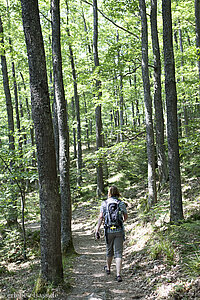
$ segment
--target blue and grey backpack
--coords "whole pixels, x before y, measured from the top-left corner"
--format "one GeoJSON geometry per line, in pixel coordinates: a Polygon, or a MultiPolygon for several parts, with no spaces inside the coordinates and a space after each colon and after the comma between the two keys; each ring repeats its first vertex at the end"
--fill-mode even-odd
{"type": "Polygon", "coordinates": [[[122,219],[122,212],[121,212],[119,204],[120,204],[120,200],[119,200],[115,198],[109,198],[105,201],[106,205],[105,220],[105,224],[104,224],[106,228],[110,228],[113,229],[118,227],[122,227],[123,222],[122,219]]]}

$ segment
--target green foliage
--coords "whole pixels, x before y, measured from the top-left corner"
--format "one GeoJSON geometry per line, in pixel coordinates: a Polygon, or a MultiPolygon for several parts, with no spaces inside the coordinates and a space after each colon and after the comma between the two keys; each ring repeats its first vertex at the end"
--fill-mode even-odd
{"type": "Polygon", "coordinates": [[[169,264],[172,265],[174,262],[175,251],[172,245],[172,244],[166,237],[158,236],[158,240],[156,242],[155,236],[152,243],[149,248],[150,257],[153,259],[157,259],[162,258],[169,264]]]}
{"type": "Polygon", "coordinates": [[[181,244],[180,250],[183,255],[186,256],[190,253],[196,252],[196,251],[199,247],[198,248],[200,241],[200,222],[198,219],[197,221],[185,222],[182,224],[178,226],[172,225],[170,228],[169,233],[171,240],[174,240],[174,244],[181,244]]]}
{"type": "MultiPolygon", "coordinates": [[[[17,262],[23,261],[23,240],[22,233],[20,229],[10,230],[6,228],[5,227],[2,231],[2,235],[0,247],[0,256],[3,257],[6,262],[17,262]]],[[[38,231],[28,231],[26,236],[27,240],[27,256],[28,258],[38,256],[39,252],[39,248],[40,236],[38,231]]]]}
{"type": "Polygon", "coordinates": [[[34,289],[34,295],[48,294],[47,293],[48,287],[48,283],[40,276],[39,276],[36,281],[36,283],[34,289]]]}
{"type": "Polygon", "coordinates": [[[118,1],[110,0],[112,1],[106,0],[104,0],[103,3],[106,9],[112,17],[122,18],[124,15],[124,14],[129,12],[133,14],[138,10],[138,2],[134,0],[127,0],[129,1],[122,0],[118,1]]]}
{"type": "Polygon", "coordinates": [[[199,177],[200,175],[200,155],[199,151],[200,143],[200,136],[197,130],[196,134],[193,134],[193,138],[192,139],[184,138],[180,140],[180,155],[183,162],[183,166],[182,168],[184,172],[185,175],[193,177],[199,177]]]}
{"type": "Polygon", "coordinates": [[[6,261],[10,262],[24,259],[22,257],[23,242],[21,232],[18,230],[8,230],[7,228],[4,232],[4,237],[3,237],[1,246],[0,251],[1,257],[3,257],[6,261]]]}
{"type": "Polygon", "coordinates": [[[120,173],[121,174],[118,178],[118,185],[122,184],[123,188],[130,184],[136,183],[142,180],[147,171],[146,159],[145,142],[144,140],[137,140],[132,143],[122,142],[109,147],[105,147],[100,149],[92,154],[85,155],[84,160],[85,165],[87,172],[91,172],[91,170],[95,168],[99,163],[104,163],[106,160],[109,176],[110,178],[120,173]]]}
{"type": "Polygon", "coordinates": [[[199,248],[200,240],[200,221],[183,222],[181,225],[169,225],[162,228],[156,228],[156,231],[153,232],[151,241],[150,242],[150,246],[148,251],[151,258],[156,259],[163,258],[167,263],[172,264],[180,264],[183,271],[187,274],[192,277],[199,275],[200,269],[200,252],[199,248]]]}

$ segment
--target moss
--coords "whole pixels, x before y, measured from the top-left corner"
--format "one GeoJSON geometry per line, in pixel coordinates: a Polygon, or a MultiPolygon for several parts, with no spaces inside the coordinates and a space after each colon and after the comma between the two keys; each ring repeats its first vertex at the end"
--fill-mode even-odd
{"type": "Polygon", "coordinates": [[[37,278],[35,286],[33,291],[34,295],[36,295],[45,294],[47,291],[48,284],[47,281],[44,280],[41,276],[40,274],[38,278],[37,278]]]}

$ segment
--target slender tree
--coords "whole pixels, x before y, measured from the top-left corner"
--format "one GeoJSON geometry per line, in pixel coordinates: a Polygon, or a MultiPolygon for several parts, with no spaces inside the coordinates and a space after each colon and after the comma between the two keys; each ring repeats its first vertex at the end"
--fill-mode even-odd
{"type": "Polygon", "coordinates": [[[180,169],[179,156],[178,134],[177,117],[177,96],[175,76],[175,68],[173,47],[172,32],[171,0],[163,0],[162,3],[163,27],[163,37],[164,55],[165,77],[165,92],[166,96],[167,116],[167,124],[168,146],[168,158],[169,170],[170,192],[170,218],[172,222],[176,222],[183,218],[182,198],[180,169]]]}
{"type": "Polygon", "coordinates": [[[87,110],[87,104],[86,100],[85,93],[83,95],[84,99],[84,103],[85,115],[85,125],[86,123],[85,127],[87,140],[87,144],[88,150],[90,150],[90,146],[89,133],[88,119],[87,114],[88,113],[87,110]]]}
{"type": "Polygon", "coordinates": [[[69,171],[69,137],[66,105],[64,89],[62,70],[62,58],[61,54],[60,33],[60,0],[52,0],[51,3],[52,25],[52,45],[53,67],[54,79],[55,95],[57,111],[58,126],[59,136],[59,162],[60,180],[61,202],[61,224],[62,252],[66,254],[69,249],[73,248],[72,236],[71,227],[71,219],[72,215],[71,206],[71,199],[69,171]]]}
{"type": "Polygon", "coordinates": [[[152,102],[150,92],[149,70],[148,67],[148,35],[147,26],[146,7],[145,0],[139,0],[140,10],[142,29],[142,74],[143,80],[144,96],[145,112],[146,132],[147,146],[148,168],[148,203],[151,207],[157,200],[156,184],[155,167],[155,160],[154,137],[153,129],[152,112],[152,102]]]}
{"type": "MultiPolygon", "coordinates": [[[[77,152],[77,169],[78,173],[77,180],[77,185],[80,186],[82,181],[82,151],[81,132],[81,128],[80,111],[79,96],[78,94],[77,77],[75,65],[75,61],[73,52],[72,45],[69,43],[70,60],[71,64],[72,74],[74,90],[74,98],[76,115],[77,127],[77,152]]],[[[67,25],[69,25],[69,12],[68,1],[66,0],[67,12],[67,25]]],[[[68,26],[67,31],[68,37],[70,37],[70,33],[69,28],[68,26]]]]}
{"type": "MultiPolygon", "coordinates": [[[[13,108],[10,90],[8,72],[7,66],[6,55],[4,47],[3,26],[2,21],[0,15],[0,43],[2,46],[1,59],[1,63],[3,79],[3,84],[6,101],[6,106],[8,122],[8,132],[9,146],[9,150],[12,154],[14,156],[15,145],[14,132],[14,125],[13,108]]],[[[9,206],[8,216],[7,218],[7,222],[9,226],[16,225],[17,223],[17,204],[16,200],[14,196],[11,197],[11,202],[9,206]]],[[[13,162],[11,162],[10,165],[11,171],[13,167],[13,162]]],[[[12,180],[11,183],[12,185],[12,180]]]]}
{"type": "MultiPolygon", "coordinates": [[[[187,108],[186,95],[184,90],[182,93],[182,101],[183,107],[184,121],[185,133],[188,138],[189,135],[189,127],[188,112],[187,108]]],[[[179,30],[178,28],[179,36],[179,42],[181,54],[181,81],[183,85],[185,80],[183,73],[184,65],[184,51],[182,35],[182,29],[180,27],[180,20],[179,23],[179,30]]]]}
{"type": "Polygon", "coordinates": [[[23,25],[27,49],[29,67],[30,83],[32,110],[32,116],[34,121],[37,150],[39,181],[41,220],[40,240],[41,252],[41,277],[45,280],[56,284],[63,280],[62,256],[61,251],[61,205],[56,166],[56,160],[54,140],[52,119],[50,107],[50,100],[47,79],[46,63],[43,40],[40,22],[38,0],[21,0],[23,25]]]}
{"type": "MultiPolygon", "coordinates": [[[[123,73],[121,64],[120,49],[118,49],[117,56],[118,60],[119,74],[120,79],[119,88],[119,112],[120,130],[120,142],[123,142],[123,135],[124,117],[124,103],[123,86],[123,73]]],[[[117,43],[119,43],[119,33],[117,30],[117,43]]]]}
{"type": "MultiPolygon", "coordinates": [[[[31,112],[30,111],[28,98],[26,94],[26,86],[22,72],[20,72],[20,74],[22,81],[24,89],[25,98],[26,102],[26,109],[28,117],[28,120],[32,120],[31,116],[31,112]]],[[[31,125],[30,132],[31,142],[32,148],[35,144],[34,131],[34,129],[31,125]]],[[[33,159],[32,162],[32,166],[35,166],[35,162],[36,158],[35,150],[33,150],[33,156],[32,154],[33,159]]]]}
{"type": "MultiPolygon", "coordinates": [[[[197,56],[198,71],[199,81],[200,79],[200,0],[195,0],[195,18],[196,40],[197,56]]],[[[200,111],[200,83],[199,86],[199,98],[198,103],[199,107],[198,111],[200,111]]]]}
{"type": "Polygon", "coordinates": [[[74,97],[72,97],[71,104],[72,111],[73,127],[73,146],[74,150],[73,153],[74,157],[72,158],[77,159],[77,152],[76,139],[77,135],[76,134],[76,127],[75,125],[76,121],[75,121],[76,119],[75,114],[76,116],[75,111],[74,97]]]}
{"type": "Polygon", "coordinates": [[[158,167],[159,180],[161,184],[165,183],[168,179],[168,175],[167,162],[165,153],[164,134],[164,123],[163,110],[162,99],[161,76],[161,69],[160,50],[158,37],[157,22],[157,0],[151,0],[151,29],[152,43],[154,58],[154,98],[155,118],[156,140],[157,159],[158,167]]]}
{"type": "MultiPolygon", "coordinates": [[[[97,4],[97,0],[93,0],[93,26],[94,24],[93,31],[93,48],[94,60],[95,68],[99,67],[98,45],[98,15],[97,4]]],[[[102,128],[102,121],[101,104],[97,104],[96,107],[95,111],[96,127],[96,147],[98,151],[103,145],[102,128]]],[[[103,170],[102,164],[101,160],[98,164],[97,169],[97,196],[101,196],[104,191],[103,170]]],[[[98,79],[96,79],[96,88],[97,96],[98,100],[100,100],[102,95],[101,88],[101,81],[98,79]]]]}

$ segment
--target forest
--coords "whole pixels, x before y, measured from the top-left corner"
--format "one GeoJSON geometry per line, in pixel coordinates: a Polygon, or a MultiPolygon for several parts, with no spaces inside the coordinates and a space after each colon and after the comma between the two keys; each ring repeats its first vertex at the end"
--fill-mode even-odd
{"type": "Polygon", "coordinates": [[[1,0],[0,7],[0,224],[0,299],[200,299],[200,210],[199,206],[200,198],[200,33],[200,0],[49,0],[1,0]],[[116,185],[120,190],[122,200],[126,203],[129,218],[125,227],[126,233],[123,283],[119,287],[102,275],[104,248],[103,231],[99,243],[93,239],[101,202],[106,199],[109,185],[116,185]]]}

